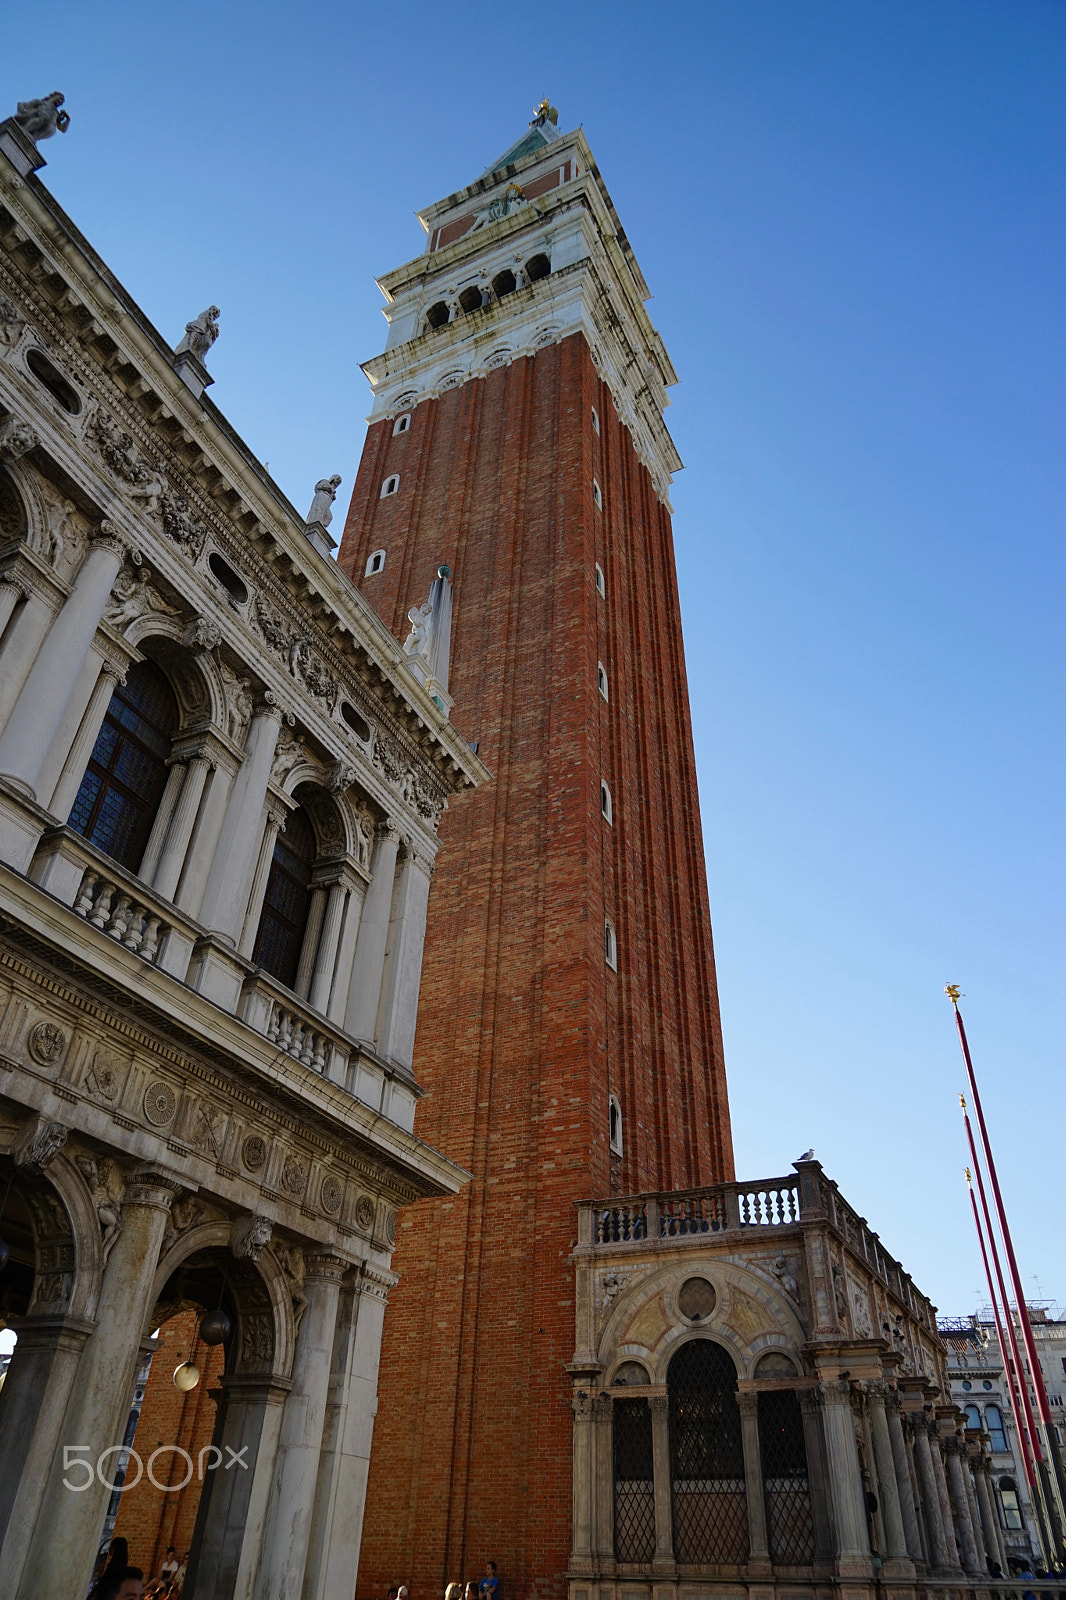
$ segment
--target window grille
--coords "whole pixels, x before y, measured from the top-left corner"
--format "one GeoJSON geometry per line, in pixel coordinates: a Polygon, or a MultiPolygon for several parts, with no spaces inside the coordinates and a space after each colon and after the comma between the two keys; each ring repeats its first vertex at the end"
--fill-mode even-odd
{"type": "Polygon", "coordinates": [[[290,814],[276,840],[253,961],[290,989],[294,986],[310,903],[310,882],[317,849],[315,835],[309,818],[301,806],[290,814]]]}
{"type": "Polygon", "coordinates": [[[615,1559],[622,1562],[647,1563],[655,1554],[654,1486],[651,1415],[646,1399],[615,1400],[612,1409],[615,1559]]]}
{"type": "Polygon", "coordinates": [[[746,1560],[749,1552],[748,1518],[740,1420],[736,1394],[736,1370],[726,1350],[708,1340],[698,1339],[684,1345],[671,1360],[668,1376],[670,1450],[675,1558],[679,1561],[736,1565],[746,1560]]]}
{"type": "Polygon", "coordinates": [[[69,826],[120,864],[134,871],[138,869],[168,776],[167,760],[178,721],[177,703],[164,673],[149,660],[130,666],[125,684],[118,687],[113,695],[68,820],[69,826]]]}
{"type": "Polygon", "coordinates": [[[758,1396],[758,1428],[771,1560],[776,1564],[787,1566],[808,1565],[814,1558],[814,1532],[809,1481],[801,1411],[797,1395],[791,1390],[761,1391],[758,1396]]]}

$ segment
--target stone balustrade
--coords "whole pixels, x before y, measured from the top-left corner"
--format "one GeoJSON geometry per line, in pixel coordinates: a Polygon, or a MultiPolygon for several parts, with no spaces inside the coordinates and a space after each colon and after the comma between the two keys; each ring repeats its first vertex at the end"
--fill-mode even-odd
{"type": "Polygon", "coordinates": [[[649,1239],[698,1236],[736,1229],[768,1229],[792,1227],[815,1221],[826,1223],[839,1233],[900,1302],[931,1330],[936,1325],[930,1302],[917,1290],[907,1272],[883,1247],[878,1236],[844,1199],[833,1181],[826,1178],[817,1163],[810,1162],[791,1175],[746,1183],[730,1183],[671,1193],[619,1197],[579,1204],[579,1242],[599,1246],[623,1245],[649,1239]]]}
{"type": "Polygon", "coordinates": [[[345,1084],[351,1046],[346,1036],[326,1019],[264,972],[257,971],[245,981],[238,1009],[241,1018],[269,1039],[279,1051],[331,1080],[345,1084]]]}
{"type": "Polygon", "coordinates": [[[93,869],[86,869],[73,910],[90,923],[150,963],[154,963],[162,941],[171,931],[161,915],[124,890],[121,884],[108,875],[93,869]]]}

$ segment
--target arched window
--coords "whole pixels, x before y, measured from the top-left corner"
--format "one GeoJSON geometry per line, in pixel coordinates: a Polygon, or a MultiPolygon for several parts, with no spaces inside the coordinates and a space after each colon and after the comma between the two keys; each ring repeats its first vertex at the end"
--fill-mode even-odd
{"type": "Polygon", "coordinates": [[[596,590],[600,596],[605,597],[605,579],[603,570],[600,564],[597,562],[594,569],[594,578],[596,590]]]}
{"type": "Polygon", "coordinates": [[[597,684],[600,693],[605,700],[609,700],[608,683],[607,674],[602,662],[597,662],[597,684]]]}
{"type": "Polygon", "coordinates": [[[449,306],[445,301],[439,301],[430,307],[427,313],[427,324],[432,330],[448,324],[450,315],[449,306]]]}
{"type": "Polygon", "coordinates": [[[309,817],[302,806],[290,813],[276,841],[253,958],[255,963],[287,987],[294,987],[305,932],[310,901],[310,881],[317,851],[316,837],[309,817]]]}
{"type": "Polygon", "coordinates": [[[612,1442],[613,1450],[615,1559],[624,1562],[649,1562],[655,1554],[654,1478],[651,1413],[646,1398],[615,1399],[612,1406],[612,1442]]]}
{"type": "Polygon", "coordinates": [[[380,572],[385,564],[386,552],[383,548],[371,553],[367,560],[365,571],[366,576],[374,575],[380,572]]]}
{"type": "Polygon", "coordinates": [[[551,271],[551,260],[545,253],[538,253],[527,261],[524,269],[527,282],[535,282],[549,275],[551,271]]]}
{"type": "Polygon", "coordinates": [[[675,1559],[679,1562],[737,1564],[746,1561],[749,1551],[748,1522],[740,1416],[737,1401],[737,1374],[731,1358],[722,1347],[701,1337],[683,1345],[671,1360],[667,1376],[669,1407],[669,1437],[675,1559]]]}
{"type": "Polygon", "coordinates": [[[601,430],[600,420],[598,411],[596,407],[592,405],[591,410],[591,419],[594,430],[598,435],[601,430]]]}
{"type": "Polygon", "coordinates": [[[979,1409],[975,1404],[970,1404],[965,1407],[966,1424],[967,1428],[976,1429],[981,1430],[982,1424],[979,1409]]]}
{"type": "Polygon", "coordinates": [[[623,1151],[622,1112],[620,1102],[616,1096],[612,1094],[609,1098],[609,1140],[611,1152],[617,1155],[621,1155],[623,1151]]]}
{"type": "Polygon", "coordinates": [[[459,294],[459,306],[465,314],[481,308],[482,302],[482,289],[476,285],[470,285],[459,294]]]}
{"type": "Polygon", "coordinates": [[[115,689],[67,824],[116,861],[134,872],[138,869],[168,776],[167,760],[178,721],[178,708],[173,692],[163,672],[149,660],[130,666],[125,684],[115,689]]]}
{"type": "Polygon", "coordinates": [[[400,478],[398,474],[391,474],[383,482],[380,493],[380,498],[385,498],[394,495],[398,492],[400,482],[400,478]]]}
{"type": "Polygon", "coordinates": [[[502,298],[515,290],[517,286],[517,282],[514,272],[509,269],[504,269],[492,281],[493,292],[497,298],[502,298]]]}
{"type": "Polygon", "coordinates": [[[593,482],[593,500],[596,508],[602,510],[603,502],[602,491],[598,481],[594,477],[593,482]]]}
{"type": "Polygon", "coordinates": [[[1008,1449],[1001,1412],[998,1406],[989,1403],[985,1409],[985,1426],[990,1436],[990,1449],[994,1452],[1005,1453],[1008,1449]]]}
{"type": "Polygon", "coordinates": [[[808,1565],[814,1558],[814,1532],[806,1451],[801,1410],[796,1392],[790,1390],[769,1390],[758,1393],[758,1430],[771,1559],[776,1565],[808,1565]]]}
{"type": "Polygon", "coordinates": [[[613,970],[617,970],[617,942],[615,929],[610,920],[605,919],[604,928],[604,936],[605,958],[607,966],[613,970]]]}
{"type": "Polygon", "coordinates": [[[1004,1525],[1007,1529],[1020,1530],[1025,1526],[1018,1498],[1015,1481],[1009,1477],[1005,1477],[1000,1480],[998,1486],[1003,1512],[1004,1525]]]}
{"type": "Polygon", "coordinates": [[[403,413],[395,419],[393,431],[393,437],[409,431],[411,423],[411,413],[403,413]]]}
{"type": "Polygon", "coordinates": [[[600,788],[601,800],[601,814],[606,821],[613,824],[613,809],[611,793],[605,781],[601,780],[600,788]]]}

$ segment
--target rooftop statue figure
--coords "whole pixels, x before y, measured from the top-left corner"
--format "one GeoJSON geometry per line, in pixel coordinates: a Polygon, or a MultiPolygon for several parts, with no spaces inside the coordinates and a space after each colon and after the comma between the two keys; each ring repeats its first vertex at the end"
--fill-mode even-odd
{"type": "Polygon", "coordinates": [[[219,334],[218,319],[220,315],[220,308],[211,305],[192,321],[186,325],[184,336],[174,352],[179,355],[188,352],[202,362],[219,334]]]}
{"type": "Polygon", "coordinates": [[[328,527],[332,519],[332,506],[338,487],[342,481],[341,474],[335,474],[316,482],[312,503],[306,520],[309,525],[317,523],[324,528],[328,527]]]}
{"type": "Polygon", "coordinates": [[[60,109],[66,98],[61,92],[55,91],[45,97],[18,103],[15,120],[27,136],[35,142],[52,137],[57,131],[66,132],[70,123],[69,113],[60,109]]]}

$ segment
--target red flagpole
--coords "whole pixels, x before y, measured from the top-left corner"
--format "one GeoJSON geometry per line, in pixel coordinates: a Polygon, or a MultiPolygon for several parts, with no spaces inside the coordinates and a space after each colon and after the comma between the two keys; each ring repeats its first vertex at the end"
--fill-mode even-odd
{"type": "Polygon", "coordinates": [[[1040,1442],[1024,1377],[1024,1369],[1010,1312],[1009,1301],[995,1239],[990,1212],[972,1130],[964,1098],[960,1096],[968,1142],[984,1215],[989,1247],[994,1265],[1004,1312],[1008,1345],[1002,1343],[1002,1332],[997,1325],[1006,1364],[1012,1360],[1022,1403],[1021,1412],[1015,1412],[1029,1437],[1034,1460],[1038,1465],[1043,1459],[1040,1442]]]}
{"type": "Polygon", "coordinates": [[[974,1221],[980,1247],[1000,1349],[1003,1356],[1005,1375],[1010,1401],[1021,1446],[1027,1479],[1031,1488],[1034,1484],[1035,1475],[1028,1435],[1021,1409],[1013,1368],[1011,1362],[990,1265],[982,1227],[972,1186],[971,1172],[968,1167],[965,1172],[974,1221]]]}
{"type": "MultiPolygon", "coordinates": [[[[1054,1474],[1054,1485],[1058,1492],[1058,1506],[1051,1494],[1051,1481],[1046,1484],[1049,1501],[1048,1512],[1058,1525],[1057,1541],[1061,1547],[1060,1554],[1066,1555],[1066,1538],[1061,1524],[1066,1513],[1066,1476],[1050,1411],[1046,1389],[1028,1315],[1021,1279],[1005,1209],[964,1024],[959,1006],[959,990],[957,985],[946,985],[945,990],[952,1002],[957,1029],[979,1126],[1016,1302],[1019,1322],[1037,1400],[1044,1443],[1054,1474]]],[[[1019,1364],[1018,1378],[1031,1428],[1033,1424],[1024,1371],[1019,1364]]],[[[967,1129],[983,1204],[984,1190],[968,1120],[967,1129]]],[[[994,1239],[986,1205],[985,1210],[993,1256],[997,1259],[994,1239]]],[[[1008,1328],[1014,1332],[1005,1290],[1003,1296],[1008,1328]]],[[[1038,1466],[1043,1463],[1038,1444],[1035,1452],[1038,1466]]],[[[1040,1476],[1042,1484],[1047,1470],[1045,1466],[1040,1476]]],[[[1037,1443],[1035,1428],[1032,1439],[1037,1443]]]]}

